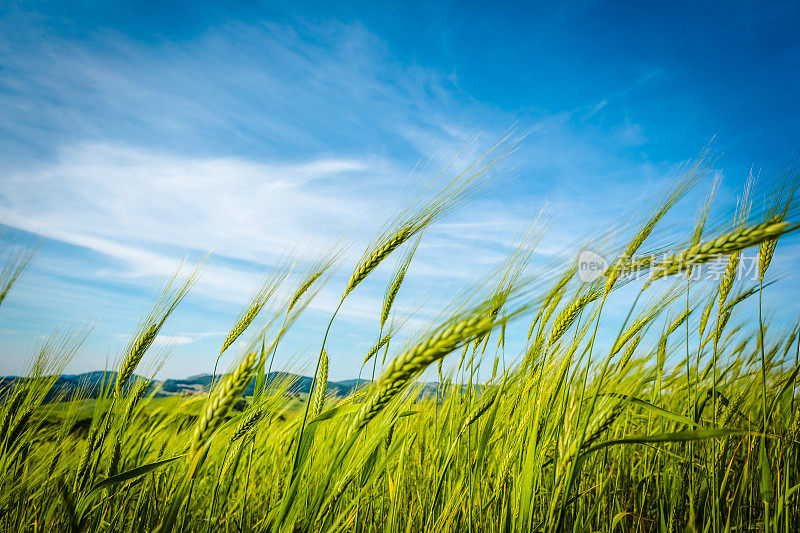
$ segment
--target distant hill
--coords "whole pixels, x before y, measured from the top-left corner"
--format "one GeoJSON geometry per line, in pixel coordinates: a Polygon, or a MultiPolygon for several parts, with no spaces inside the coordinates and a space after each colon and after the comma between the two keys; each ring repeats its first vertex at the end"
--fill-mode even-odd
{"type": "MultiPolygon", "coordinates": [[[[57,398],[68,399],[76,396],[82,391],[82,397],[95,398],[101,394],[103,387],[107,388],[114,388],[116,381],[116,372],[93,371],[85,373],[73,375],[62,375],[57,378],[53,386],[46,397],[46,401],[50,401],[57,398]]],[[[6,387],[23,378],[12,376],[0,378],[0,388],[7,391],[6,387]]],[[[133,376],[128,385],[135,382],[137,376],[133,376]]]]}
{"type": "MultiPolygon", "coordinates": [[[[163,381],[160,393],[165,395],[180,394],[192,394],[200,392],[208,387],[211,382],[211,374],[204,374],[178,380],[170,379],[163,381]]],[[[311,377],[281,372],[271,372],[266,380],[268,384],[286,379],[294,381],[288,390],[292,393],[309,394],[313,381],[311,377]]],[[[345,396],[355,391],[357,380],[348,380],[340,382],[328,382],[328,394],[340,396],[345,396]]],[[[255,386],[255,380],[253,380],[244,391],[245,397],[253,394],[255,386]]],[[[359,389],[370,382],[362,380],[359,383],[359,389]]]]}
{"type": "MultiPolygon", "coordinates": [[[[114,388],[117,372],[92,371],[87,373],[59,376],[49,394],[47,400],[52,400],[57,398],[68,399],[74,397],[83,389],[82,397],[97,398],[104,388],[114,388]]],[[[169,379],[162,381],[153,381],[149,392],[156,391],[155,397],[199,394],[211,385],[211,374],[202,374],[180,379],[169,379]]],[[[309,394],[313,381],[311,377],[281,372],[271,372],[267,378],[268,384],[285,379],[294,379],[289,392],[299,394],[309,394]]],[[[343,397],[349,395],[356,389],[356,385],[361,388],[369,384],[369,380],[350,379],[337,382],[328,382],[327,390],[329,395],[343,397]]],[[[433,395],[436,393],[437,383],[424,383],[422,387],[421,396],[433,395]]],[[[0,390],[7,390],[7,386],[22,378],[14,376],[0,377],[0,390]]],[[[252,395],[255,387],[254,379],[243,392],[246,397],[252,395]]],[[[128,386],[135,381],[138,376],[134,376],[129,382],[128,386]]]]}

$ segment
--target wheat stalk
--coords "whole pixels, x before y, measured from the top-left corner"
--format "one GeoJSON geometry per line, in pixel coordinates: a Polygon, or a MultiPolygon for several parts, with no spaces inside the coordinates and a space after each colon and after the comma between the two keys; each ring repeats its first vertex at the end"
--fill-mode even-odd
{"type": "MultiPolygon", "coordinates": [[[[798,180],[800,176],[795,168],[789,170],[778,183],[777,190],[773,191],[772,196],[773,200],[767,210],[765,218],[769,221],[774,222],[780,222],[785,221],[799,185],[798,180]],[[779,209],[782,198],[785,198],[783,209],[779,209]]],[[[778,239],[777,237],[763,242],[759,245],[759,281],[763,283],[766,272],[770,265],[773,258],[778,239]]]]}
{"type": "Polygon", "coordinates": [[[263,408],[257,408],[250,411],[239,424],[234,431],[231,438],[231,442],[235,442],[246,435],[256,426],[263,416],[263,408]]]}
{"type": "Polygon", "coordinates": [[[468,428],[471,425],[476,421],[492,406],[500,391],[500,388],[496,388],[490,392],[483,392],[480,399],[464,421],[458,434],[463,434],[468,428]]]}
{"type": "Polygon", "coordinates": [[[713,306],[715,300],[712,297],[708,302],[701,317],[699,325],[699,334],[702,339],[708,321],[710,317],[713,306]]]}
{"type": "Polygon", "coordinates": [[[365,364],[381,350],[391,339],[393,334],[389,333],[379,340],[379,342],[369,350],[364,359],[363,364],[365,364]]]}
{"type": "Polygon", "coordinates": [[[21,380],[15,384],[10,400],[4,399],[6,407],[3,417],[2,424],[0,424],[0,442],[4,441],[6,434],[13,419],[20,408],[28,396],[28,390],[21,380]]]}
{"type": "Polygon", "coordinates": [[[306,291],[320,278],[327,268],[318,270],[305,279],[297,289],[294,294],[287,309],[287,314],[289,314],[306,291]]]}
{"type": "Polygon", "coordinates": [[[351,291],[369,275],[382,261],[423,227],[418,224],[410,225],[401,228],[376,246],[356,267],[349,280],[345,289],[344,296],[348,295],[351,291]]]}
{"type": "Polygon", "coordinates": [[[559,302],[563,297],[566,285],[573,277],[577,269],[574,265],[566,270],[545,296],[540,306],[539,310],[532,321],[527,336],[527,341],[529,341],[537,324],[541,321],[544,328],[542,317],[545,313],[549,312],[548,316],[554,311],[557,304],[553,305],[553,300],[557,298],[559,302]]]}
{"type": "Polygon", "coordinates": [[[675,295],[668,296],[655,303],[653,306],[639,316],[617,339],[612,348],[611,355],[616,355],[628,341],[650,324],[654,318],[660,314],[677,296],[675,295]]]}
{"type": "Polygon", "coordinates": [[[166,315],[158,321],[151,324],[138,334],[135,341],[129,348],[126,353],[117,376],[115,392],[118,397],[121,397],[124,387],[133,374],[136,368],[146,352],[152,344],[161,328],[166,320],[166,315]]]}
{"type": "Polygon", "coordinates": [[[11,255],[6,261],[0,273],[0,305],[3,303],[14,284],[16,283],[35,255],[36,249],[34,245],[23,249],[11,255]]]}
{"type": "Polygon", "coordinates": [[[709,157],[709,150],[705,149],[701,154],[687,169],[682,179],[668,191],[665,199],[660,208],[655,211],[648,220],[639,230],[619,257],[606,271],[606,282],[603,296],[604,300],[608,295],[621,274],[625,271],[627,265],[633,256],[652,232],[657,224],[666,214],[707,172],[711,161],[709,157]]]}
{"type": "Polygon", "coordinates": [[[194,456],[199,449],[204,445],[210,436],[220,425],[233,404],[241,395],[254,376],[254,368],[258,359],[257,354],[253,352],[246,356],[236,368],[222,380],[211,395],[203,410],[196,426],[190,446],[190,457],[194,456]]]}
{"type": "Polygon", "coordinates": [[[690,266],[706,263],[722,256],[728,255],[758,244],[764,241],[790,232],[800,228],[800,224],[791,224],[787,222],[766,222],[752,226],[745,227],[701,244],[690,247],[658,263],[649,259],[645,259],[656,264],[648,283],[660,278],[672,275],[685,270],[690,266]]]}
{"type": "MultiPolygon", "coordinates": [[[[231,472],[234,464],[238,461],[241,450],[246,443],[244,440],[240,442],[236,442],[233,446],[229,451],[226,459],[223,465],[220,477],[225,480],[231,472]]],[[[232,439],[232,443],[236,440],[232,439]]]]}
{"type": "Polygon", "coordinates": [[[399,263],[394,273],[391,281],[387,288],[381,312],[380,323],[381,328],[385,325],[397,294],[403,281],[421,239],[421,235],[409,249],[407,253],[399,263]]]}
{"type": "Polygon", "coordinates": [[[122,396],[125,386],[146,352],[150,347],[168,318],[177,307],[197,280],[203,261],[177,286],[173,289],[180,267],[167,283],[156,303],[144,319],[136,334],[126,348],[117,376],[114,394],[118,398],[122,396]]]}
{"type": "Polygon", "coordinates": [[[312,416],[317,416],[322,412],[327,392],[328,374],[328,370],[329,362],[327,352],[323,349],[321,357],[319,368],[315,381],[314,389],[311,398],[308,400],[311,402],[312,410],[312,416]]]}
{"type": "Polygon", "coordinates": [[[552,346],[566,331],[571,325],[581,310],[590,303],[598,299],[602,293],[598,290],[592,288],[589,292],[574,299],[556,316],[553,327],[547,342],[548,347],[552,346]]]}
{"type": "Polygon", "coordinates": [[[720,282],[718,293],[719,309],[721,310],[725,307],[725,303],[735,281],[740,261],[740,252],[733,252],[728,258],[725,270],[720,282]]]}
{"type": "MultiPolygon", "coordinates": [[[[479,158],[460,172],[435,194],[426,199],[427,191],[413,201],[410,209],[406,209],[395,218],[384,225],[385,229],[365,251],[349,279],[345,288],[343,299],[351,292],[385,259],[395,250],[411,238],[435,222],[471,200],[479,194],[490,180],[490,174],[507,158],[507,153],[499,153],[495,151],[508,140],[507,136],[486,152],[479,158]]],[[[443,176],[444,170],[437,178],[443,176]]]]}
{"type": "Polygon", "coordinates": [[[116,433],[112,447],[112,454],[109,460],[109,467],[108,469],[109,477],[116,475],[121,456],[122,437],[126,426],[131,420],[134,408],[142,398],[150,385],[150,381],[145,379],[140,379],[135,385],[128,401],[124,412],[119,424],[119,428],[116,433]]]}
{"type": "MultiPolygon", "coordinates": [[[[252,323],[269,300],[288,275],[290,270],[289,265],[284,261],[280,261],[274,269],[261,284],[245,308],[224,340],[220,351],[220,355],[226,351],[242,334],[252,323]]],[[[296,294],[297,301],[303,293],[296,294]]],[[[309,282],[303,292],[312,284],[309,282]]]]}
{"type": "Polygon", "coordinates": [[[637,335],[630,343],[621,357],[619,362],[618,369],[621,371],[627,366],[631,359],[635,351],[642,339],[642,335],[637,335]]]}
{"type": "Polygon", "coordinates": [[[400,391],[405,387],[409,379],[432,363],[443,357],[479,334],[487,331],[493,326],[494,322],[491,317],[483,314],[476,315],[457,321],[447,326],[425,341],[415,346],[392,361],[387,367],[376,383],[375,391],[356,416],[350,427],[349,435],[362,428],[400,391]]]}

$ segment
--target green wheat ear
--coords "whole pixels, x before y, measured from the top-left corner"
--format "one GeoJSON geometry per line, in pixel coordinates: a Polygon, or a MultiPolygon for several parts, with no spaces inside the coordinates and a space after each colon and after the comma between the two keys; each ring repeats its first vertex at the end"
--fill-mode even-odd
{"type": "Polygon", "coordinates": [[[231,436],[231,442],[235,442],[251,432],[262,418],[264,412],[263,408],[257,408],[252,410],[244,417],[231,436]]]}
{"type": "Polygon", "coordinates": [[[312,416],[316,416],[322,413],[327,392],[328,374],[328,367],[329,363],[328,359],[327,352],[323,350],[320,363],[319,370],[316,377],[314,389],[309,401],[311,402],[312,416]]]}
{"type": "MultiPolygon", "coordinates": [[[[220,351],[220,355],[226,351],[244,332],[252,323],[289,274],[291,270],[291,264],[288,260],[281,258],[273,269],[267,276],[258,288],[246,306],[225,338],[220,351]]],[[[313,282],[313,281],[305,287],[304,292],[313,282]]],[[[298,301],[301,294],[297,296],[298,301]]]]}
{"type": "Polygon", "coordinates": [[[384,224],[382,231],[366,249],[348,280],[342,297],[343,299],[351,292],[394,251],[435,223],[484,192],[493,179],[493,175],[505,161],[514,148],[515,142],[510,140],[510,134],[492,147],[471,164],[459,172],[449,181],[441,185],[441,178],[450,170],[452,165],[447,166],[430,182],[430,187],[441,186],[437,192],[431,194],[431,189],[424,189],[411,198],[408,206],[398,215],[384,224]]]}
{"type": "Polygon", "coordinates": [[[481,312],[447,325],[433,336],[400,355],[390,363],[378,379],[374,387],[374,391],[356,416],[350,427],[349,435],[361,429],[398,393],[407,385],[410,378],[476,336],[491,329],[496,321],[481,312]]]}
{"type": "Polygon", "coordinates": [[[660,207],[654,211],[648,220],[636,233],[620,256],[606,271],[606,282],[603,297],[605,299],[634,255],[662,219],[695,184],[707,174],[714,159],[708,146],[688,167],[683,177],[674,184],[668,191],[660,207]]]}
{"type": "Polygon", "coordinates": [[[404,280],[406,273],[421,240],[421,234],[410,247],[408,251],[399,263],[394,273],[391,281],[387,288],[384,298],[380,319],[380,327],[383,328],[388,318],[395,299],[404,280]]]}
{"type": "Polygon", "coordinates": [[[744,227],[707,242],[690,247],[669,257],[665,260],[657,263],[652,261],[655,266],[649,281],[672,275],[684,271],[692,266],[709,262],[714,260],[721,256],[729,255],[769,240],[794,231],[800,228],[800,224],[791,224],[787,222],[765,222],[760,224],[744,227]]]}
{"type": "Polygon", "coordinates": [[[182,280],[178,280],[178,271],[170,278],[152,308],[142,320],[138,330],[129,342],[124,352],[117,376],[115,387],[115,396],[119,398],[123,395],[124,388],[147,351],[152,345],[165,323],[195,283],[199,275],[204,259],[191,273],[182,280]]]}
{"type": "Polygon", "coordinates": [[[255,366],[258,359],[257,354],[253,352],[244,358],[238,366],[219,383],[210,396],[197,423],[190,445],[190,458],[205,444],[208,439],[221,424],[235,401],[239,398],[246,387],[255,376],[255,366]]]}

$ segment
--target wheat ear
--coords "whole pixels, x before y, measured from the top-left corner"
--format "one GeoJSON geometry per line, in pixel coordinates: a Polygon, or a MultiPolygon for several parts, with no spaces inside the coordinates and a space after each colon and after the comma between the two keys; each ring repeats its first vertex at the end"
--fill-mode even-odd
{"type": "Polygon", "coordinates": [[[312,275],[305,279],[297,289],[294,294],[287,309],[287,315],[293,309],[303,295],[319,278],[326,270],[318,270],[312,274],[312,275]]]}
{"type": "Polygon", "coordinates": [[[177,287],[173,288],[173,284],[177,278],[178,271],[170,278],[153,308],[143,320],[137,334],[127,346],[117,377],[114,393],[116,397],[121,397],[125,386],[146,352],[150,347],[168,318],[186,295],[195,282],[199,274],[201,264],[188,275],[177,287]]]}
{"type": "Polygon", "coordinates": [[[655,228],[658,223],[666,214],[692,187],[708,170],[709,154],[707,149],[689,166],[683,178],[668,192],[665,200],[659,209],[655,211],[633,238],[620,256],[606,272],[606,281],[603,298],[607,297],[620,275],[624,272],[626,265],[655,228]]]}
{"type": "Polygon", "coordinates": [[[566,331],[573,322],[581,310],[590,303],[599,298],[602,293],[597,290],[591,290],[590,292],[572,300],[556,317],[554,324],[547,342],[548,347],[552,346],[566,331]]]}
{"type": "Polygon", "coordinates": [[[380,322],[380,326],[383,327],[387,320],[395,299],[404,280],[405,276],[421,238],[417,238],[406,254],[400,262],[397,267],[390,283],[387,288],[381,312],[380,322]]]}
{"type": "Polygon", "coordinates": [[[396,249],[409,239],[419,228],[410,225],[403,227],[381,243],[368,255],[358,264],[348,281],[344,294],[346,296],[362,281],[387,257],[396,249]]]}
{"type": "Polygon", "coordinates": [[[443,357],[474,337],[489,330],[493,326],[494,322],[491,317],[484,314],[479,314],[453,323],[441,330],[427,340],[407,351],[391,362],[376,383],[375,392],[358,413],[352,423],[348,435],[362,428],[399,392],[405,387],[409,379],[432,363],[443,357]]]}
{"type": "Polygon", "coordinates": [[[231,442],[235,442],[246,435],[256,426],[263,416],[263,408],[258,408],[251,411],[239,424],[236,428],[231,438],[231,442]]]}
{"type": "Polygon", "coordinates": [[[683,271],[691,266],[708,262],[724,255],[728,255],[800,228],[800,224],[791,224],[787,222],[766,222],[743,228],[698,245],[692,246],[676,254],[657,264],[648,282],[683,271]]]}
{"type": "Polygon", "coordinates": [[[256,291],[245,309],[239,316],[236,322],[224,340],[220,351],[220,355],[226,351],[242,334],[252,323],[284,280],[289,273],[290,267],[282,260],[262,283],[256,291]]]}
{"type": "Polygon", "coordinates": [[[376,345],[372,347],[366,355],[363,364],[365,364],[373,357],[391,340],[392,335],[393,334],[389,333],[382,338],[376,345]]]}
{"type": "Polygon", "coordinates": [[[204,445],[210,436],[219,426],[235,401],[242,393],[254,376],[254,368],[258,359],[255,351],[244,358],[242,362],[229,374],[224,378],[213,392],[201,414],[194,432],[190,447],[191,452],[190,457],[194,456],[197,451],[204,445]]]}
{"type": "Polygon", "coordinates": [[[118,397],[122,395],[122,391],[146,352],[152,344],[168,316],[164,316],[162,319],[149,325],[140,332],[135,341],[128,349],[119,370],[116,383],[115,393],[118,397]]]}
{"type": "Polygon", "coordinates": [[[327,393],[328,373],[329,362],[327,353],[324,349],[321,354],[321,358],[318,372],[316,377],[314,390],[311,398],[310,399],[312,407],[312,416],[318,416],[322,411],[327,393]]]}

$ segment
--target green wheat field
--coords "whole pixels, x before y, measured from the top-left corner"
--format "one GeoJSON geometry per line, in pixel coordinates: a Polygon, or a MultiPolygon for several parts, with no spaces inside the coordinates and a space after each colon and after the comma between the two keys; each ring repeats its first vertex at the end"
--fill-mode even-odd
{"type": "MultiPolygon", "coordinates": [[[[672,184],[621,228],[597,228],[597,238],[585,245],[610,260],[594,279],[586,279],[574,257],[533,273],[537,244],[550,221],[546,213],[534,218],[501,264],[455,296],[442,314],[425,326],[412,328],[394,305],[426,230],[500,183],[497,177],[515,151],[506,141],[463,168],[454,161],[408,195],[356,261],[348,262],[339,245],[302,259],[288,255],[272,271],[233,324],[218,353],[207,354],[216,365],[213,378],[193,394],[162,396],[146,374],[158,366],[153,340],[192,287],[202,267],[180,269],[166,283],[99,384],[68,391],[55,386],[85,337],[76,329],[53,334],[39,345],[24,377],[3,380],[0,419],[0,526],[4,531],[213,532],[217,531],[488,532],[523,531],[800,532],[800,403],[798,399],[798,326],[770,321],[769,294],[781,290],[781,274],[768,268],[782,250],[777,244],[799,228],[795,198],[798,172],[781,171],[765,191],[747,181],[735,206],[716,216],[712,157],[706,152],[680,170],[672,184]],[[337,361],[325,348],[336,333],[336,314],[379,268],[393,271],[380,314],[374,317],[374,348],[356,356],[364,363],[359,384],[344,395],[328,388],[328,371],[337,361]],[[342,296],[306,367],[315,369],[309,395],[296,393],[297,375],[273,371],[284,338],[324,286],[342,296]],[[678,227],[663,222],[691,190],[702,199],[695,218],[678,227]],[[739,268],[746,258],[755,258],[755,271],[744,277],[739,268]],[[350,275],[345,284],[336,288],[334,270],[350,275]],[[696,276],[713,264],[719,277],[696,276]]],[[[35,257],[34,249],[7,249],[0,287],[0,302],[15,295],[12,287],[35,257]]]]}

